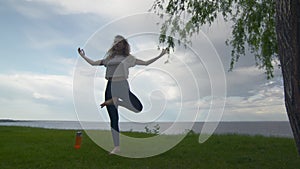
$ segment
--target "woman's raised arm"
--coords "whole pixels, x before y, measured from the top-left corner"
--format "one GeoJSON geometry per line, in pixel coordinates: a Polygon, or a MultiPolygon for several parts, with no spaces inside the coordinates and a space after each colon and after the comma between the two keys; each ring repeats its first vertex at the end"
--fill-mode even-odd
{"type": "Polygon", "coordinates": [[[87,61],[90,65],[94,66],[98,66],[103,65],[103,60],[99,60],[95,61],[88,58],[85,54],[84,50],[79,48],[78,47],[78,52],[83,59],[87,61]]]}
{"type": "Polygon", "coordinates": [[[147,61],[139,60],[141,59],[136,59],[136,65],[145,65],[146,66],[154,62],[160,58],[165,54],[169,52],[169,49],[167,48],[165,49],[163,49],[161,53],[156,57],[147,61]]]}

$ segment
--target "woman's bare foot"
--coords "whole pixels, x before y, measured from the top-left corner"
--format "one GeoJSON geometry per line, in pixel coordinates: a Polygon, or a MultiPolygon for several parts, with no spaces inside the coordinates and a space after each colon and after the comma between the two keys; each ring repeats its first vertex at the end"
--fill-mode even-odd
{"type": "Polygon", "coordinates": [[[120,152],[120,148],[121,147],[117,146],[109,153],[110,155],[119,153],[120,152]]]}
{"type": "Polygon", "coordinates": [[[108,105],[117,105],[118,98],[114,97],[116,98],[114,98],[107,100],[101,104],[100,103],[101,108],[102,108],[108,105]]]}

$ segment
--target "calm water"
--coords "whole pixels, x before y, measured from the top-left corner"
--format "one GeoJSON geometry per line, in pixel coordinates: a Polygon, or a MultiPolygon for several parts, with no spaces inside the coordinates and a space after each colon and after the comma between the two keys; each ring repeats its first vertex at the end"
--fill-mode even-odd
{"type": "MultiPolygon", "coordinates": [[[[216,134],[226,134],[230,133],[252,135],[274,136],[283,137],[293,137],[289,122],[285,121],[278,122],[220,122],[214,132],[216,134]]],[[[77,130],[88,129],[93,129],[110,130],[109,123],[101,122],[85,122],[81,123],[74,121],[15,121],[13,122],[0,122],[0,126],[23,126],[44,128],[55,129],[77,130]]],[[[192,130],[197,133],[200,133],[203,126],[204,122],[198,122],[194,124],[186,122],[181,122],[174,124],[170,122],[158,122],[146,124],[142,123],[133,123],[125,122],[120,124],[120,129],[123,131],[131,131],[146,132],[145,127],[151,130],[155,130],[155,126],[160,126],[159,131],[168,134],[176,134],[186,132],[188,128],[193,125],[192,130]],[[169,129],[172,125],[172,130],[169,129]]],[[[215,125],[216,123],[211,122],[207,125],[215,125]]]]}

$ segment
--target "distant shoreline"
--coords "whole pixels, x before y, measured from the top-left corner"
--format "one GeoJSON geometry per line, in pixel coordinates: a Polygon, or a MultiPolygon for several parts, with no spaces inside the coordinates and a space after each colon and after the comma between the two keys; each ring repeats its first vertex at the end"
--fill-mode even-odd
{"type": "MultiPolygon", "coordinates": [[[[157,122],[147,123],[125,122],[120,122],[120,131],[128,131],[145,132],[146,128],[152,130],[156,130],[155,126],[159,125],[159,132],[166,134],[181,134],[186,132],[190,130],[198,134],[207,132],[211,132],[214,134],[230,134],[253,135],[273,136],[278,137],[293,137],[293,134],[290,125],[288,121],[223,121],[219,122],[175,122],[177,123],[169,122],[157,122]],[[205,131],[203,129],[205,125],[205,131]]],[[[34,127],[52,129],[75,130],[110,130],[110,126],[109,122],[90,122],[68,121],[45,121],[37,120],[39,121],[27,120],[20,120],[2,119],[0,122],[0,126],[15,126],[34,127]]]]}

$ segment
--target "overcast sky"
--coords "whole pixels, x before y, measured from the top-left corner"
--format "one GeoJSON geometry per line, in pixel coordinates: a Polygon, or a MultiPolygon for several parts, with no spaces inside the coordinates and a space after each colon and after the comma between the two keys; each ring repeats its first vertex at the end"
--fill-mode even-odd
{"type": "MultiPolygon", "coordinates": [[[[139,59],[146,60],[160,54],[157,49],[159,28],[156,24],[159,20],[150,14],[143,14],[151,7],[153,0],[114,0],[106,1],[80,0],[76,1],[66,0],[12,0],[0,2],[1,34],[0,44],[1,48],[0,77],[0,118],[35,120],[79,120],[108,120],[106,109],[100,109],[98,105],[103,102],[106,83],[104,77],[105,67],[94,68],[90,66],[80,58],[76,51],[78,47],[84,47],[88,56],[95,60],[103,58],[106,50],[110,47],[115,35],[121,34],[128,38],[131,48],[132,54],[139,59]]],[[[282,78],[280,72],[276,67],[274,79],[267,80],[263,70],[259,70],[255,65],[254,58],[250,53],[241,58],[232,72],[228,72],[231,48],[225,45],[225,40],[230,37],[230,24],[219,19],[209,28],[205,27],[201,33],[193,38],[193,43],[189,48],[177,47],[170,55],[170,63],[164,64],[168,56],[162,58],[148,67],[138,66],[131,69],[129,81],[133,92],[140,98],[144,106],[143,113],[135,114],[121,108],[120,111],[121,121],[173,121],[177,119],[204,121],[210,116],[210,120],[237,121],[278,121],[287,120],[284,104],[282,78]],[[225,83],[226,93],[212,92],[214,87],[225,83]],[[223,104],[222,94],[226,95],[225,110],[221,110],[223,104]],[[215,73],[220,71],[224,72],[224,82],[222,73],[215,73]],[[221,64],[217,63],[214,59],[219,59],[221,64]],[[209,110],[212,106],[216,111],[209,110]]]]}

